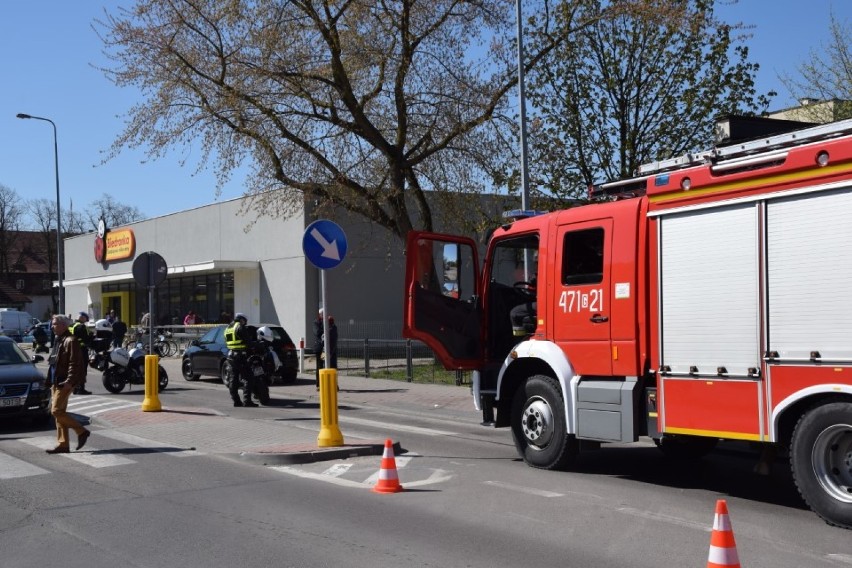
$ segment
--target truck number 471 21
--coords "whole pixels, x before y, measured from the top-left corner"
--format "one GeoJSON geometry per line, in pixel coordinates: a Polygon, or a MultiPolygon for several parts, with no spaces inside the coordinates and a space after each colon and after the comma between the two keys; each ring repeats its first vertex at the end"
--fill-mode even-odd
{"type": "Polygon", "coordinates": [[[563,313],[571,313],[584,311],[599,312],[603,311],[604,294],[603,289],[598,288],[589,291],[571,290],[566,290],[561,293],[558,305],[562,308],[563,313]]]}

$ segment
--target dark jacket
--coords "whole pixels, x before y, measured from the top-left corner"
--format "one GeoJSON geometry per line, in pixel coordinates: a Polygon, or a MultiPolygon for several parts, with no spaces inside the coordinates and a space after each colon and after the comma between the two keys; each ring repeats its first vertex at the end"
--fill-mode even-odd
{"type": "Polygon", "coordinates": [[[119,320],[113,323],[112,328],[113,335],[116,337],[122,337],[126,334],[127,330],[127,325],[123,321],[119,320]]]}
{"type": "MultiPolygon", "coordinates": [[[[313,351],[317,356],[325,351],[325,347],[323,321],[319,318],[314,320],[313,324],[314,342],[313,351]]],[[[329,362],[330,367],[337,368],[337,346],[338,330],[335,322],[329,322],[329,332],[330,342],[328,348],[329,350],[327,354],[330,357],[329,362]]]]}

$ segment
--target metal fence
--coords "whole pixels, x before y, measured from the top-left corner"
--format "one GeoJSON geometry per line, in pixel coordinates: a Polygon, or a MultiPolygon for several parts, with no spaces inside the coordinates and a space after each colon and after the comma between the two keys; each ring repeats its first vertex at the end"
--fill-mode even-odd
{"type": "MultiPolygon", "coordinates": [[[[369,377],[393,379],[424,383],[468,385],[472,382],[470,372],[446,370],[429,347],[421,342],[401,338],[401,324],[390,322],[365,322],[357,324],[338,324],[338,371],[345,374],[369,377]],[[369,335],[373,333],[388,335],[369,335]]],[[[218,324],[203,324],[192,326],[157,326],[154,333],[171,332],[171,338],[179,344],[176,356],[180,357],[191,340],[196,339],[218,324]]],[[[316,358],[311,349],[312,340],[306,338],[305,348],[300,351],[300,372],[313,373],[316,368],[316,358]]],[[[128,338],[140,330],[137,325],[128,329],[128,338]]],[[[292,337],[298,348],[299,338],[292,337]]]]}
{"type": "Polygon", "coordinates": [[[399,339],[339,339],[337,368],[342,373],[370,377],[403,379],[409,382],[419,382],[464,385],[470,383],[470,372],[449,371],[439,362],[430,348],[418,341],[399,339]]]}

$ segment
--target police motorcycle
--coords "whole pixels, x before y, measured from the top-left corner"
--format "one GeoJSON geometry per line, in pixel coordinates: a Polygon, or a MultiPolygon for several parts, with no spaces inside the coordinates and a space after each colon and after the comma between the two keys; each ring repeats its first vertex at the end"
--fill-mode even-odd
{"type": "MultiPolygon", "coordinates": [[[[256,329],[255,333],[257,340],[248,344],[246,352],[246,370],[255,377],[254,388],[252,394],[259,400],[260,404],[265,406],[270,404],[270,398],[269,387],[273,384],[275,372],[281,367],[282,363],[272,347],[273,333],[269,327],[263,326],[256,329]]],[[[234,380],[233,362],[226,360],[223,371],[223,378],[226,386],[230,388],[230,381],[234,380]]],[[[241,388],[245,388],[244,379],[240,376],[241,388]]],[[[252,330],[255,326],[247,326],[252,330]]]]}
{"type": "MultiPolygon", "coordinates": [[[[95,322],[95,337],[91,343],[90,366],[101,371],[103,384],[107,391],[114,394],[120,393],[126,386],[135,384],[144,385],[145,381],[145,353],[140,344],[130,350],[120,347],[110,349],[112,338],[111,326],[106,319],[95,322]]],[[[158,391],[164,390],[168,384],[168,374],[160,364],[158,370],[158,391]]]]}

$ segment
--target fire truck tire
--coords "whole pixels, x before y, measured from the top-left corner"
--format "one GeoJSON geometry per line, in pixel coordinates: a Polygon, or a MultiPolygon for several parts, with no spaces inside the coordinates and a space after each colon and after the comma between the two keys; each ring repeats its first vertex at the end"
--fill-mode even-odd
{"type": "Polygon", "coordinates": [[[545,469],[564,469],[573,462],[579,452],[579,444],[575,437],[568,434],[561,391],[555,379],[541,374],[528,378],[518,389],[513,400],[511,423],[513,437],[516,448],[527,464],[533,467],[545,469]]]}
{"type": "Polygon", "coordinates": [[[702,458],[713,450],[718,445],[718,439],[705,437],[682,435],[664,435],[662,438],[653,440],[657,446],[666,457],[679,460],[694,460],[702,458]]]}
{"type": "Polygon", "coordinates": [[[793,432],[790,450],[790,460],[793,477],[800,494],[809,507],[829,524],[852,530],[852,402],[834,402],[813,407],[800,418],[793,432]]]}

